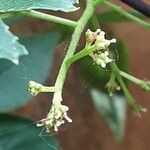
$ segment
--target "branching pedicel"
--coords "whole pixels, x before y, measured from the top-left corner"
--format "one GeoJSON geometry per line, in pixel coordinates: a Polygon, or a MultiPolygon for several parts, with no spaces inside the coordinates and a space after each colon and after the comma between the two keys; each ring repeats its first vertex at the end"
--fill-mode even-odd
{"type": "MultiPolygon", "coordinates": [[[[78,22],[74,22],[64,19],[58,22],[59,18],[53,17],[53,19],[49,16],[44,17],[47,21],[51,21],[59,23],[63,23],[64,25],[68,25],[75,28],[72,37],[67,53],[63,61],[57,77],[55,85],[51,87],[45,86],[42,85],[33,81],[30,81],[28,91],[34,96],[42,92],[54,92],[54,96],[52,101],[52,105],[48,114],[47,117],[37,122],[38,127],[42,126],[46,126],[46,131],[49,132],[53,129],[57,132],[60,125],[65,123],[65,121],[72,122],[72,119],[68,118],[67,111],[69,110],[68,106],[62,104],[62,92],[67,72],[71,64],[85,56],[90,56],[93,60],[93,62],[97,64],[101,67],[105,69],[107,65],[110,65],[112,73],[109,81],[106,86],[111,97],[113,91],[122,89],[127,99],[128,104],[135,113],[139,115],[141,111],[145,111],[147,110],[136,102],[128,90],[122,78],[124,78],[140,86],[144,91],[150,91],[150,82],[141,80],[126,73],[120,70],[115,63],[115,61],[109,55],[109,48],[108,48],[111,43],[116,43],[116,39],[109,40],[105,38],[105,33],[98,28],[95,33],[88,29],[86,33],[86,44],[84,49],[79,52],[75,54],[74,53],[80,38],[82,32],[87,23],[94,13],[95,7],[103,3],[115,11],[124,16],[134,21],[147,28],[150,28],[149,22],[147,23],[121,9],[120,7],[116,6],[109,2],[104,0],[86,0],[86,9],[81,17],[78,22]],[[119,85],[115,82],[118,81],[119,85]]],[[[35,15],[39,19],[40,14],[35,11],[30,11],[31,14],[27,13],[22,15],[28,15],[37,14],[35,15]]]]}
{"type": "MultiPolygon", "coordinates": [[[[60,90],[58,90],[54,87],[47,87],[33,81],[30,81],[29,84],[28,91],[29,91],[31,95],[35,96],[40,93],[43,92],[55,92],[52,105],[50,111],[47,116],[47,117],[39,121],[38,121],[37,125],[38,127],[45,126],[47,132],[50,132],[53,127],[54,131],[58,131],[58,128],[60,125],[65,123],[65,120],[69,121],[67,122],[72,122],[72,119],[69,118],[67,114],[67,112],[69,109],[69,107],[65,105],[62,105],[62,101],[61,92],[57,92],[60,90]]],[[[92,32],[89,28],[86,33],[86,44],[85,48],[88,49],[92,46],[94,48],[90,50],[89,57],[90,55],[93,59],[93,61],[102,67],[105,68],[108,63],[112,62],[112,60],[113,59],[109,58],[109,53],[107,49],[111,43],[115,43],[116,41],[116,39],[112,39],[112,40],[105,39],[105,32],[104,32],[99,29],[95,32],[92,32]]]]}

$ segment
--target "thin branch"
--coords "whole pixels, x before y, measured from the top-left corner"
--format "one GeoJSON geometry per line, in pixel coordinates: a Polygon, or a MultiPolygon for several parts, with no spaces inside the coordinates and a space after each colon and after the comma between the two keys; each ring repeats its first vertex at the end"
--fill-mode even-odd
{"type": "Polygon", "coordinates": [[[0,13],[0,19],[3,19],[8,18],[14,16],[26,16],[39,19],[44,20],[50,22],[52,22],[67,26],[74,28],[77,26],[77,22],[75,21],[74,21],[67,19],[55,16],[48,14],[43,13],[38,11],[33,10],[30,10],[26,11],[12,12],[0,13]]]}
{"type": "MultiPolygon", "coordinates": [[[[93,4],[93,0],[87,0],[86,4],[86,8],[83,14],[79,20],[77,26],[76,26],[73,34],[72,37],[67,53],[63,61],[60,69],[55,83],[55,87],[59,89],[61,92],[65,81],[65,80],[68,69],[67,62],[67,60],[73,56],[79,40],[82,32],[84,29],[84,28],[89,20],[92,16],[94,12],[93,4]]],[[[54,96],[58,94],[56,93],[54,93],[54,96]]]]}

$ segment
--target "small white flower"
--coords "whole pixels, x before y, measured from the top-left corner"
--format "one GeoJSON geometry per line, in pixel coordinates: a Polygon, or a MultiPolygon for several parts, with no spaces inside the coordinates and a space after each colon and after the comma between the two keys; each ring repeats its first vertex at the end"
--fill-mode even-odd
{"type": "Polygon", "coordinates": [[[113,39],[109,40],[105,38],[105,32],[104,31],[100,31],[98,35],[97,36],[95,44],[97,45],[98,50],[102,50],[107,48],[111,43],[116,43],[116,39],[113,39]]]}
{"type": "Polygon", "coordinates": [[[67,116],[67,112],[64,116],[64,117],[70,124],[72,121],[72,119],[67,116]]]}
{"type": "Polygon", "coordinates": [[[34,96],[38,95],[41,91],[41,89],[42,85],[33,81],[29,81],[28,90],[31,95],[34,96]]]}
{"type": "Polygon", "coordinates": [[[108,63],[112,62],[112,59],[109,58],[109,52],[107,51],[103,52],[93,54],[93,56],[92,57],[94,62],[99,65],[103,68],[105,68],[108,63]]]}
{"type": "Polygon", "coordinates": [[[60,101],[57,101],[53,103],[50,111],[46,118],[43,119],[38,122],[37,125],[38,127],[45,126],[46,126],[46,131],[49,132],[50,132],[50,129],[53,128],[56,133],[58,131],[58,127],[66,122],[65,121],[65,120],[69,122],[70,124],[72,121],[72,119],[68,117],[67,112],[69,109],[69,107],[65,105],[62,105],[60,101]]]}

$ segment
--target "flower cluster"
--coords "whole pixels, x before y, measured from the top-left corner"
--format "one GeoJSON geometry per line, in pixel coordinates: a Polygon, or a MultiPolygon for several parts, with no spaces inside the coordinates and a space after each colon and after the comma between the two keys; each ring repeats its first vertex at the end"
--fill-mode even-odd
{"type": "Polygon", "coordinates": [[[104,68],[105,68],[108,63],[112,62],[112,59],[109,58],[109,54],[108,50],[107,50],[111,43],[116,43],[116,39],[113,39],[109,40],[105,38],[105,32],[99,29],[95,32],[93,32],[89,29],[88,29],[85,35],[86,35],[86,46],[88,46],[92,44],[95,46],[96,50],[97,51],[95,51],[90,55],[93,59],[94,62],[104,68]]]}
{"type": "Polygon", "coordinates": [[[108,51],[102,52],[100,51],[96,53],[91,56],[92,57],[94,62],[99,65],[103,68],[104,68],[107,66],[105,65],[109,63],[112,62],[112,59],[109,58],[109,52],[108,51]]]}
{"type": "Polygon", "coordinates": [[[69,107],[65,105],[62,105],[60,101],[57,101],[53,103],[51,109],[46,118],[42,119],[43,120],[38,121],[37,126],[39,127],[44,126],[46,127],[46,131],[49,132],[51,132],[49,131],[53,128],[56,133],[58,131],[58,127],[66,122],[64,121],[67,120],[70,124],[72,121],[73,120],[69,118],[67,114],[67,112],[69,109],[69,107]]]}
{"type": "Polygon", "coordinates": [[[98,50],[103,50],[107,49],[110,45],[112,43],[116,43],[116,39],[113,39],[109,40],[105,38],[105,32],[104,31],[100,31],[97,36],[95,44],[97,45],[98,50]]]}
{"type": "Polygon", "coordinates": [[[34,96],[38,95],[41,91],[41,89],[43,85],[35,82],[33,81],[29,81],[29,83],[28,90],[31,95],[34,96]]]}

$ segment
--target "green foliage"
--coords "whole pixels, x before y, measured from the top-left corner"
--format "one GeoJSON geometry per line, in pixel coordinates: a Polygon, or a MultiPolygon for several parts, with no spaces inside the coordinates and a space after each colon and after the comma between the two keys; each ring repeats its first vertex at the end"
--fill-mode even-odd
{"type": "Polygon", "coordinates": [[[95,107],[98,112],[104,117],[108,124],[113,134],[117,141],[121,139],[122,139],[124,131],[125,122],[126,118],[126,107],[127,109],[126,101],[124,96],[117,95],[113,95],[112,97],[107,94],[104,93],[100,91],[93,89],[92,88],[91,93],[92,99],[95,107]]]}
{"type": "Polygon", "coordinates": [[[0,147],[1,149],[10,150],[43,150],[58,149],[59,147],[57,140],[49,134],[49,135],[46,134],[44,130],[41,129],[36,127],[34,123],[29,119],[15,116],[3,114],[0,114],[0,147]],[[40,135],[41,132],[41,136],[43,135],[43,138],[50,144],[45,143],[39,135],[40,135]],[[44,136],[44,135],[46,135],[48,136],[44,136]],[[41,131],[42,130],[42,134],[41,131]]]}
{"type": "Polygon", "coordinates": [[[27,10],[36,9],[42,9],[58,11],[58,10],[66,12],[69,12],[77,10],[78,8],[73,5],[78,3],[78,0],[64,0],[66,1],[62,0],[29,0],[31,1],[23,0],[14,0],[16,1],[10,0],[0,0],[0,12],[4,12],[17,11],[27,10]]]}
{"type": "Polygon", "coordinates": [[[0,107],[0,111],[2,112],[10,110],[23,105],[28,102],[31,98],[27,91],[28,84],[29,80],[34,80],[39,82],[42,83],[44,82],[47,76],[52,65],[52,62],[53,50],[57,43],[60,37],[58,33],[50,33],[46,35],[27,37],[21,38],[20,41],[23,45],[24,44],[29,51],[29,55],[21,57],[19,66],[13,65],[11,65],[3,61],[1,62],[0,60],[0,65],[3,66],[1,71],[0,78],[0,92],[1,90],[0,99],[0,103],[1,103],[0,107]]]}
{"type": "Polygon", "coordinates": [[[0,58],[7,59],[11,61],[16,64],[19,64],[19,57],[23,55],[27,55],[28,53],[28,52],[25,47],[18,42],[18,37],[14,36],[9,30],[9,27],[0,20],[0,33],[1,37],[0,42],[0,58]]]}

